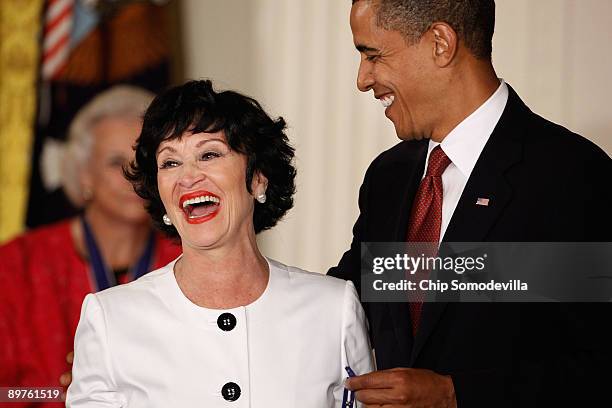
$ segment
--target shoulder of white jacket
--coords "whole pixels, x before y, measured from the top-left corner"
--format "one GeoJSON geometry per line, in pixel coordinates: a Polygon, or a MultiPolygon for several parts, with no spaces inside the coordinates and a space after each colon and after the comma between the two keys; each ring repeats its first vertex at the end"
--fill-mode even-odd
{"type": "Polygon", "coordinates": [[[161,278],[166,274],[172,272],[174,263],[174,261],[165,266],[150,272],[142,276],[136,280],[128,283],[115,286],[96,293],[97,298],[102,301],[111,298],[123,298],[132,296],[144,292],[150,292],[153,287],[154,287],[155,281],[161,278]]]}
{"type": "Polygon", "coordinates": [[[346,281],[338,278],[319,273],[309,271],[295,267],[286,265],[273,259],[267,258],[269,263],[272,268],[275,268],[282,273],[286,274],[292,283],[307,284],[311,284],[336,290],[336,291],[345,290],[346,285],[346,281]]]}

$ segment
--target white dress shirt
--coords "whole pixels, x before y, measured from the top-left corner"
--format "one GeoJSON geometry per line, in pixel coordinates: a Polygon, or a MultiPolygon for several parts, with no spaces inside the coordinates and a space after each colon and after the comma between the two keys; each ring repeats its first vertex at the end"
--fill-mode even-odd
{"type": "Polygon", "coordinates": [[[183,293],[177,284],[173,270],[174,262],[131,283],[89,295],[85,298],[75,340],[75,356],[73,368],[73,381],[67,394],[67,407],[114,407],[179,408],[202,407],[305,408],[340,407],[346,373],[343,367],[350,365],[358,375],[374,370],[363,310],[352,283],[326,276],[307,272],[268,259],[270,273],[267,287],[261,297],[247,306],[224,310],[207,309],[193,304],[183,293]],[[225,400],[229,393],[234,397],[235,401],[225,400]]]}
{"type": "Polygon", "coordinates": [[[432,140],[429,141],[428,152],[425,166],[427,170],[430,152],[439,144],[452,163],[442,173],[443,190],[442,217],[440,239],[443,238],[461,196],[473,169],[482,151],[499,120],[505,108],[509,93],[507,85],[502,79],[499,87],[489,99],[470,115],[461,122],[439,143],[432,140]]]}

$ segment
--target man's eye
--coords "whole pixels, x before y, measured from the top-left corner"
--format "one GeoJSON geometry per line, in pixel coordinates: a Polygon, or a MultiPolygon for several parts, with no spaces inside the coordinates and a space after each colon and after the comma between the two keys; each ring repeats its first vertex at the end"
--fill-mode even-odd
{"type": "Polygon", "coordinates": [[[216,158],[221,156],[222,155],[216,152],[210,151],[211,152],[206,152],[201,155],[201,160],[206,161],[216,158]]]}
{"type": "Polygon", "coordinates": [[[180,164],[177,161],[173,160],[164,160],[159,166],[160,169],[165,169],[175,167],[176,167],[180,164]]]}
{"type": "Polygon", "coordinates": [[[378,57],[378,55],[366,55],[366,60],[371,62],[376,60],[378,57]]]}

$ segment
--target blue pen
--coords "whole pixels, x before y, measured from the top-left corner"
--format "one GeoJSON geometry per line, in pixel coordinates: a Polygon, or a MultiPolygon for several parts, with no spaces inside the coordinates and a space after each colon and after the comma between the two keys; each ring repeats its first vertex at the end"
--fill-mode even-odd
{"type": "MultiPolygon", "coordinates": [[[[344,391],[343,395],[342,408],[353,408],[354,406],[354,392],[351,391],[345,388],[344,391]],[[350,394],[350,399],[349,396],[349,392],[350,394]]],[[[348,375],[348,377],[355,377],[356,375],[352,369],[348,366],[346,366],[345,369],[348,375]]]]}

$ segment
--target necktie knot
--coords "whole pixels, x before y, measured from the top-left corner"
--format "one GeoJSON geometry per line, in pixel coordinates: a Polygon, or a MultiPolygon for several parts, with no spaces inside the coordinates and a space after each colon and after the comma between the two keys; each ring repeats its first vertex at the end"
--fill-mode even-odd
{"type": "Polygon", "coordinates": [[[438,144],[431,152],[429,158],[426,174],[426,176],[441,177],[442,174],[451,162],[451,161],[438,144]]]}

